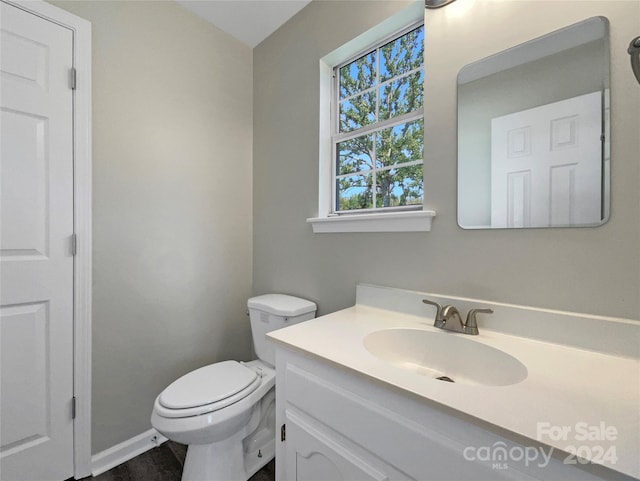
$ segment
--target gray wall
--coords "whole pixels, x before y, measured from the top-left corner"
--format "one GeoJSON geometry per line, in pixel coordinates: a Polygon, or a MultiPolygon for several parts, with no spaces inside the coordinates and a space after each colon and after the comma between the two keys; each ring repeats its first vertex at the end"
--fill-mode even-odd
{"type": "Polygon", "coordinates": [[[149,430],[152,405],[157,394],[177,377],[193,369],[217,360],[250,358],[250,329],[244,310],[251,290],[252,236],[251,214],[252,180],[252,50],[172,2],[55,1],[56,5],[93,22],[93,193],[94,254],[93,323],[93,454],[149,430]]]}
{"type": "Polygon", "coordinates": [[[626,49],[631,38],[637,35],[640,1],[570,2],[460,0],[444,8],[425,12],[426,59],[425,103],[425,205],[437,211],[431,233],[313,234],[305,219],[317,215],[318,173],[318,117],[319,59],[403,7],[405,2],[315,1],[254,50],[254,248],[253,289],[256,294],[274,291],[298,294],[318,302],[320,315],[354,304],[356,282],[363,282],[535,306],[639,319],[640,309],[640,158],[640,89],[632,74],[626,49]],[[612,189],[610,222],[599,228],[480,231],[464,231],[456,223],[456,76],[462,66],[541,35],[596,15],[607,16],[611,23],[612,88],[612,189]]]}

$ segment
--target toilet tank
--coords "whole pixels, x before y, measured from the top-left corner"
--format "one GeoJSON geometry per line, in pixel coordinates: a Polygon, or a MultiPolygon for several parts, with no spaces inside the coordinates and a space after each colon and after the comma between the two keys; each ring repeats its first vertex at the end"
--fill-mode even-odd
{"type": "Polygon", "coordinates": [[[280,294],[267,294],[250,298],[247,303],[249,312],[254,348],[259,359],[271,366],[275,366],[275,347],[272,342],[266,339],[266,334],[271,331],[279,329],[314,318],[317,308],[315,303],[307,300],[292,296],[280,294]]]}

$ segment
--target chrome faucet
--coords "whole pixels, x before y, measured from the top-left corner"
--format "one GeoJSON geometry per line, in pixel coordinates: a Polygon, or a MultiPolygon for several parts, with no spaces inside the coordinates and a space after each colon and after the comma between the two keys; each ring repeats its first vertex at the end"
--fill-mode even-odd
{"type": "Polygon", "coordinates": [[[434,322],[434,327],[455,332],[472,335],[479,335],[476,317],[476,313],[493,313],[493,309],[471,309],[467,315],[466,321],[463,324],[459,311],[454,306],[450,305],[443,306],[437,302],[426,299],[423,299],[423,303],[435,306],[437,310],[434,322]]]}

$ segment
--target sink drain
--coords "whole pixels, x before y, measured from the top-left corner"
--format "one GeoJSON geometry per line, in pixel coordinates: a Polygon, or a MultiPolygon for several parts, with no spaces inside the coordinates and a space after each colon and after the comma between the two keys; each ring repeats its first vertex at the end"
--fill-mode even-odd
{"type": "Polygon", "coordinates": [[[454,383],[456,382],[448,376],[440,376],[435,379],[439,380],[454,383]]]}

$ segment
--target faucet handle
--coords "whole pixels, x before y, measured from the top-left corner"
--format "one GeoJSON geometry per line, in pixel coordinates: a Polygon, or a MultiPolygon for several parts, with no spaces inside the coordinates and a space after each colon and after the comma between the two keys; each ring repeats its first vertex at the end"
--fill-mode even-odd
{"type": "Polygon", "coordinates": [[[442,318],[443,309],[442,305],[437,302],[426,299],[423,299],[423,303],[435,306],[437,310],[436,311],[435,321],[437,322],[442,321],[443,317],[442,318]]]}
{"type": "Polygon", "coordinates": [[[465,328],[469,334],[478,334],[478,331],[476,315],[478,313],[484,313],[491,314],[495,311],[489,308],[478,308],[476,309],[472,309],[468,312],[467,317],[465,324],[465,328]]]}

